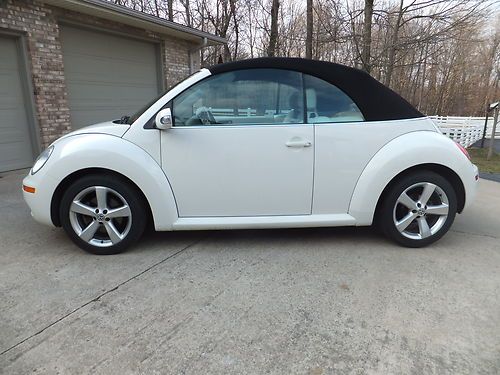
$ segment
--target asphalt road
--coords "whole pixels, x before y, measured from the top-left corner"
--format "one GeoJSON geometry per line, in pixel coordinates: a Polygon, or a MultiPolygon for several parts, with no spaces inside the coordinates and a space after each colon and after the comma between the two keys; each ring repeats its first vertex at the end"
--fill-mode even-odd
{"type": "Polygon", "coordinates": [[[264,374],[498,374],[500,370],[500,183],[481,180],[478,200],[468,212],[458,217],[451,231],[438,243],[426,249],[405,249],[390,243],[369,228],[162,233],[149,234],[138,247],[124,254],[105,257],[91,256],[74,247],[61,230],[42,226],[32,220],[20,194],[21,174],[13,173],[0,179],[0,374],[46,373],[51,374],[264,374]]]}

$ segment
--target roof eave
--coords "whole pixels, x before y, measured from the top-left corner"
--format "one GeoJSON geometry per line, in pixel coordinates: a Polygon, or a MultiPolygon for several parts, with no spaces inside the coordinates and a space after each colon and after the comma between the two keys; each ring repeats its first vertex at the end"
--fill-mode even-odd
{"type": "Polygon", "coordinates": [[[62,8],[126,24],[135,27],[144,29],[196,43],[205,38],[207,39],[207,45],[218,45],[227,43],[226,39],[213,34],[201,31],[170,21],[166,20],[119,5],[103,0],[67,0],[63,1],[57,0],[44,0],[45,3],[62,8]]]}

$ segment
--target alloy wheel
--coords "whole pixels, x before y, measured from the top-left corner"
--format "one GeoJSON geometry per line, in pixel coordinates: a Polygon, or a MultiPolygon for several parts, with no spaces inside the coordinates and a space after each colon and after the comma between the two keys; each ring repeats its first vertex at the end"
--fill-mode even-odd
{"type": "Polygon", "coordinates": [[[449,203],[447,195],[441,187],[429,182],[422,182],[411,185],[402,192],[397,200],[393,210],[393,222],[398,231],[404,236],[410,239],[419,240],[427,238],[437,233],[444,225],[448,216],[449,210],[449,203]]]}
{"type": "Polygon", "coordinates": [[[79,238],[93,246],[102,247],[107,247],[115,245],[120,242],[126,237],[130,230],[132,222],[132,214],[129,205],[122,195],[116,191],[108,187],[100,186],[91,186],[78,193],[74,198],[70,206],[69,213],[69,217],[72,228],[79,238]]]}

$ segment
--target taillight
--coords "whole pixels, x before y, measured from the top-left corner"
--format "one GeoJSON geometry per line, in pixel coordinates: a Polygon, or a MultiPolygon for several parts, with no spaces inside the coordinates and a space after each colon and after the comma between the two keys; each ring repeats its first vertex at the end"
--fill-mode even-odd
{"type": "Polygon", "coordinates": [[[470,160],[471,160],[471,158],[468,152],[465,147],[464,147],[460,144],[456,142],[455,143],[457,146],[466,157],[470,160]]]}

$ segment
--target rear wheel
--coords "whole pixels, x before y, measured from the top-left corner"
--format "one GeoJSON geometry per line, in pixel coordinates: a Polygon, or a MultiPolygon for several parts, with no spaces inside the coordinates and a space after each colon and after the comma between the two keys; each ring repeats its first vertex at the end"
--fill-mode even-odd
{"type": "Polygon", "coordinates": [[[147,216],[140,196],[135,189],[126,182],[114,177],[96,175],[84,177],[76,181],[67,189],[62,198],[60,208],[60,217],[62,226],[72,240],[81,248],[91,253],[101,255],[116,254],[123,251],[139,239],[144,230],[147,216]]]}
{"type": "Polygon", "coordinates": [[[457,200],[455,191],[449,182],[441,176],[431,171],[421,171],[407,175],[396,181],[384,197],[378,217],[379,223],[383,231],[387,236],[400,244],[409,247],[421,247],[433,243],[443,236],[449,229],[453,222],[457,211],[457,200]]]}

